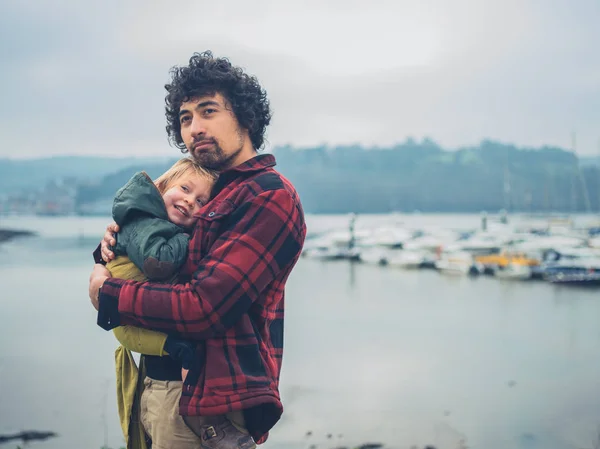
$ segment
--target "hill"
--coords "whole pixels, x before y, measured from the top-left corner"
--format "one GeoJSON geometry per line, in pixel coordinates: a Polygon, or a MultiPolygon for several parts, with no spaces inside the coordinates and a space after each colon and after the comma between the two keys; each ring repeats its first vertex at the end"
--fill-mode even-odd
{"type": "Polygon", "coordinates": [[[483,210],[494,211],[504,208],[511,211],[595,211],[600,209],[600,168],[591,165],[580,170],[577,155],[561,149],[549,147],[530,149],[484,140],[478,147],[461,148],[455,151],[446,151],[427,138],[422,143],[410,140],[390,148],[366,148],[359,146],[311,148],[300,151],[288,146],[274,150],[280,171],[292,181],[300,193],[306,210],[311,212],[342,213],[348,212],[369,213],[419,210],[425,212],[478,212],[483,210]]]}
{"type": "Polygon", "coordinates": [[[100,179],[104,176],[125,168],[136,165],[142,166],[151,163],[156,163],[167,158],[118,158],[79,156],[59,156],[54,157],[35,159],[20,159],[0,158],[0,194],[8,194],[25,190],[35,190],[43,187],[50,181],[57,178],[75,177],[83,181],[100,179]]]}
{"type": "MultiPolygon", "coordinates": [[[[289,146],[277,147],[273,151],[277,159],[277,169],[294,183],[301,196],[305,210],[309,213],[384,213],[396,211],[407,212],[476,212],[501,210],[535,212],[573,212],[600,211],[600,165],[594,165],[594,159],[579,160],[574,153],[558,148],[523,148],[491,141],[483,141],[479,145],[447,151],[428,138],[419,142],[409,139],[390,148],[367,148],[359,145],[300,149],[289,146]]],[[[75,208],[82,213],[108,213],[113,195],[136,171],[145,170],[154,178],[165,171],[179,156],[174,154],[172,158],[156,159],[133,158],[65,157],[26,161],[0,160],[0,193],[26,189],[43,188],[48,179],[69,176],[75,178],[75,208]]]]}

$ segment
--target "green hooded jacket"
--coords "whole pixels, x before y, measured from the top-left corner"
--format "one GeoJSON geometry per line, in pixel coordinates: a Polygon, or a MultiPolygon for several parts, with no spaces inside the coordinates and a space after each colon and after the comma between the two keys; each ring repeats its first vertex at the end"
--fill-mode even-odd
{"type": "Polygon", "coordinates": [[[185,233],[184,229],[169,221],[167,211],[161,194],[149,176],[144,172],[138,172],[118,191],[113,203],[112,215],[120,229],[116,239],[116,244],[113,250],[116,256],[127,256],[144,274],[150,281],[166,281],[172,278],[186,261],[188,251],[189,235],[185,233]]]}

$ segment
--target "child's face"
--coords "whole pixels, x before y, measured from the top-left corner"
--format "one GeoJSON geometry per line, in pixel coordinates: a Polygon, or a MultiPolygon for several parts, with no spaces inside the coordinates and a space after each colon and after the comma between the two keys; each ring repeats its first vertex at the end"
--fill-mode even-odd
{"type": "Polygon", "coordinates": [[[213,182],[209,179],[193,175],[188,175],[180,178],[174,181],[163,195],[163,197],[168,215],[170,221],[184,228],[192,228],[198,218],[193,215],[208,202],[213,182]]]}

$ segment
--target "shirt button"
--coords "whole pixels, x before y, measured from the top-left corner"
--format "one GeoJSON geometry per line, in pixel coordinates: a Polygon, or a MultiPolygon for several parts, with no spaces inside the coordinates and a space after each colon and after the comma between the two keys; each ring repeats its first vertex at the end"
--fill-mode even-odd
{"type": "Polygon", "coordinates": [[[214,216],[215,214],[214,210],[213,212],[211,212],[207,215],[210,217],[214,216]]]}

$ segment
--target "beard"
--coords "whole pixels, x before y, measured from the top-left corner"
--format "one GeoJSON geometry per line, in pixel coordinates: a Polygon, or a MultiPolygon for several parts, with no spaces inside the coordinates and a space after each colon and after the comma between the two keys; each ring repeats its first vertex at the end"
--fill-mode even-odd
{"type": "Polygon", "coordinates": [[[217,171],[223,171],[232,167],[233,162],[241,152],[243,148],[243,134],[238,130],[238,141],[237,148],[232,152],[228,154],[224,151],[218,140],[214,138],[202,140],[212,143],[212,147],[199,150],[192,150],[191,153],[195,161],[205,168],[217,171]]]}

